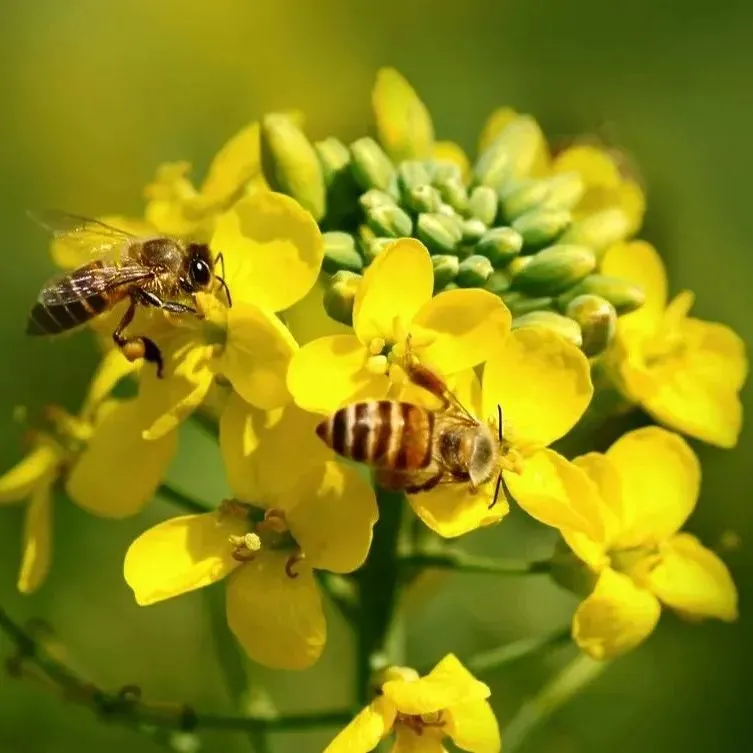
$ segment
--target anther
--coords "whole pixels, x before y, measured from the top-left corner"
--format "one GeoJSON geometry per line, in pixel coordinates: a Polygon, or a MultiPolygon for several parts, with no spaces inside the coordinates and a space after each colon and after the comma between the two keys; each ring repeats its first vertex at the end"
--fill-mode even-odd
{"type": "Polygon", "coordinates": [[[240,562],[246,562],[251,561],[260,550],[262,546],[261,538],[255,533],[247,533],[241,536],[235,535],[228,536],[230,543],[233,547],[232,557],[240,562]]]}
{"type": "Polygon", "coordinates": [[[369,353],[373,356],[379,355],[383,353],[386,343],[384,339],[380,337],[376,337],[371,340],[368,347],[369,353]]]}

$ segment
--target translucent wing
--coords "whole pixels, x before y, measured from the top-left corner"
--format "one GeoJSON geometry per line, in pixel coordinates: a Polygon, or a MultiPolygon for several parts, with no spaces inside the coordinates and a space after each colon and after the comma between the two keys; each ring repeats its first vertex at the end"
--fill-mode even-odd
{"type": "Polygon", "coordinates": [[[47,306],[61,305],[97,294],[102,294],[117,288],[153,277],[155,272],[140,264],[119,264],[103,262],[96,262],[68,273],[53,278],[45,284],[39,295],[39,302],[47,306]]]}

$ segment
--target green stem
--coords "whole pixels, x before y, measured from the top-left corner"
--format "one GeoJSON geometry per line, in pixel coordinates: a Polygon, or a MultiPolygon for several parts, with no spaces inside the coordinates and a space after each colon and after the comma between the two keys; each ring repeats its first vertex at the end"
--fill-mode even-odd
{"type": "Polygon", "coordinates": [[[465,665],[473,674],[477,674],[499,669],[527,657],[554,649],[561,646],[570,645],[570,628],[568,627],[548,634],[523,638],[489,650],[481,652],[472,656],[465,661],[465,665]]]}
{"type": "Polygon", "coordinates": [[[419,568],[429,568],[450,570],[467,573],[488,573],[512,575],[540,574],[550,572],[551,564],[549,560],[541,561],[524,561],[499,559],[490,557],[478,556],[455,550],[443,550],[439,552],[418,552],[399,558],[399,564],[402,570],[411,570],[419,568]]]}
{"type": "Polygon", "coordinates": [[[609,662],[598,662],[583,654],[579,654],[548,682],[534,698],[524,703],[503,731],[505,753],[515,753],[525,743],[529,736],[533,732],[557,710],[602,673],[609,662]]]}
{"type": "Polygon", "coordinates": [[[167,483],[162,483],[157,490],[157,495],[163,499],[183,509],[187,512],[195,514],[196,513],[200,514],[212,511],[212,508],[207,504],[193,498],[167,483]]]}
{"type": "Polygon", "coordinates": [[[390,640],[400,634],[394,622],[400,572],[398,565],[398,544],[400,533],[404,495],[377,489],[380,517],[374,529],[373,541],[366,561],[356,574],[359,596],[356,685],[357,701],[362,705],[370,700],[370,682],[373,671],[390,661],[400,661],[399,657],[387,654],[395,654],[395,644],[390,640]]]}
{"type": "Polygon", "coordinates": [[[357,589],[354,579],[347,579],[341,575],[321,570],[316,570],[315,575],[320,585],[341,613],[350,624],[355,625],[358,619],[358,600],[357,589]]]}

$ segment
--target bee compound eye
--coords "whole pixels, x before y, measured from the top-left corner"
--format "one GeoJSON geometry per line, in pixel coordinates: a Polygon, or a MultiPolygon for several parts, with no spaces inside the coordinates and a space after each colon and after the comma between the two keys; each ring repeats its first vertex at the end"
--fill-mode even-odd
{"type": "Polygon", "coordinates": [[[208,285],[211,280],[211,271],[208,264],[202,258],[196,258],[192,260],[191,267],[191,275],[195,284],[203,287],[204,286],[208,285]]]}

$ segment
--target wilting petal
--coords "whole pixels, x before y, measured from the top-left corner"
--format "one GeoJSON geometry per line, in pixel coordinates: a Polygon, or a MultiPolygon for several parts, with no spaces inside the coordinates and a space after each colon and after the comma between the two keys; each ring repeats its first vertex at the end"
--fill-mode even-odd
{"type": "Polygon", "coordinates": [[[263,409],[269,410],[285,404],[291,399],[286,384],[287,368],[298,347],[289,331],[276,316],[256,306],[241,301],[235,303],[228,313],[227,341],[222,355],[217,364],[217,369],[228,378],[237,392],[249,403],[263,409]]]}
{"type": "Polygon", "coordinates": [[[535,326],[513,330],[501,350],[491,356],[484,369],[483,380],[483,396],[484,416],[495,416],[498,404],[502,406],[504,433],[517,446],[546,446],[563,436],[575,425],[589,404],[593,391],[588,360],[581,350],[550,331],[535,326]]]}
{"type": "Polygon", "coordinates": [[[343,404],[352,400],[356,395],[373,398],[380,398],[386,395],[389,384],[387,376],[382,374],[373,374],[366,369],[367,350],[354,335],[337,335],[320,338],[303,346],[294,356],[288,369],[287,385],[297,405],[312,412],[331,413],[343,404]]]}
{"type": "Polygon", "coordinates": [[[594,542],[604,542],[606,533],[602,511],[603,504],[600,500],[597,487],[580,468],[550,449],[543,449],[523,460],[523,468],[520,474],[510,472],[504,475],[514,499],[523,510],[542,523],[561,529],[569,529],[586,534],[594,542]]]}
{"type": "Polygon", "coordinates": [[[177,434],[173,432],[153,441],[143,439],[143,417],[137,399],[123,401],[112,401],[112,407],[104,412],[103,416],[86,448],[72,469],[66,481],[66,490],[74,501],[89,512],[105,517],[120,518],[135,514],[153,497],[174,455],[177,444],[177,434]]]}
{"type": "Polygon", "coordinates": [[[41,444],[36,447],[17,464],[0,476],[0,504],[19,502],[29,497],[38,486],[44,483],[44,479],[55,475],[57,467],[61,460],[60,453],[55,448],[48,444],[41,444]]]}
{"type": "Polygon", "coordinates": [[[435,713],[462,703],[486,699],[491,694],[488,686],[476,679],[453,654],[447,654],[426,676],[410,680],[397,679],[385,682],[382,687],[383,695],[394,703],[399,713],[414,715],[435,713]]]}
{"type": "Polygon", "coordinates": [[[232,556],[233,548],[229,540],[230,535],[244,535],[247,531],[247,522],[242,518],[217,511],[203,514],[182,516],[165,521],[146,531],[133,542],[127,551],[124,564],[124,578],[133,591],[138,604],[145,606],[209,585],[225,577],[240,564],[232,556]]]}
{"type": "Polygon", "coordinates": [[[661,542],[679,530],[694,508],[698,497],[700,484],[700,465],[698,459],[685,441],[678,435],[658,427],[646,427],[626,433],[610,447],[606,454],[619,474],[622,490],[624,527],[614,543],[622,548],[661,542]]]}
{"type": "Polygon", "coordinates": [[[353,468],[345,466],[335,461],[328,461],[319,469],[311,472],[289,493],[290,501],[281,503],[281,507],[286,510],[291,533],[301,548],[308,562],[312,567],[339,573],[348,573],[357,569],[366,559],[372,540],[372,529],[378,518],[378,510],[373,488],[364,476],[353,468]]]}
{"type": "Polygon", "coordinates": [[[367,345],[372,339],[380,337],[387,341],[395,340],[396,324],[408,325],[423,305],[431,299],[433,288],[433,269],[429,251],[416,239],[405,238],[396,241],[381,252],[367,269],[355,298],[353,318],[355,332],[361,342],[367,345]]]}
{"type": "Polygon", "coordinates": [[[462,703],[450,708],[448,715],[446,731],[456,745],[463,750],[475,753],[499,753],[501,746],[501,737],[498,723],[491,707],[487,700],[462,703]]]}
{"type": "Polygon", "coordinates": [[[260,157],[259,123],[251,123],[236,134],[226,143],[213,159],[201,188],[202,199],[209,205],[222,205],[229,201],[252,179],[258,176],[261,170],[260,157]]]}
{"type": "Polygon", "coordinates": [[[312,571],[305,563],[299,563],[294,579],[285,572],[287,555],[281,552],[263,551],[255,559],[244,564],[229,581],[227,589],[227,616],[230,627],[250,658],[266,666],[278,669],[303,669],[314,663],[319,657],[326,641],[326,625],[321,603],[321,596],[312,571]]]}
{"type": "Polygon", "coordinates": [[[323,298],[324,291],[321,283],[316,283],[305,297],[284,312],[282,316],[286,324],[297,343],[302,346],[321,337],[347,334],[352,333],[352,329],[346,325],[332,319],[327,313],[324,307],[323,298]]]}
{"type": "Polygon", "coordinates": [[[698,617],[715,617],[729,622],[738,618],[737,601],[737,590],[727,567],[717,555],[702,545],[698,539],[686,532],[673,537],[661,547],[661,561],[647,575],[647,585],[665,604],[686,614],[698,617]]]}
{"type": "Polygon", "coordinates": [[[211,244],[213,251],[224,255],[226,270],[226,281],[231,291],[234,303],[244,301],[271,311],[282,311],[304,297],[317,280],[323,257],[323,241],[313,217],[290,197],[269,191],[257,191],[235,204],[232,209],[218,218],[211,244]]]}
{"type": "Polygon", "coordinates": [[[34,592],[41,584],[46,576],[50,566],[52,527],[52,482],[40,484],[33,492],[25,516],[22,550],[22,560],[18,580],[18,590],[27,594],[34,592]]]}
{"type": "Polygon", "coordinates": [[[368,753],[374,749],[382,738],[388,734],[394,723],[396,712],[394,705],[386,698],[382,696],[377,696],[370,705],[361,710],[356,716],[337,736],[327,747],[323,753],[368,753]]]}
{"type": "Polygon", "coordinates": [[[443,374],[451,374],[476,366],[501,348],[510,331],[511,319],[510,312],[498,297],[482,289],[459,289],[442,292],[423,305],[411,324],[411,333],[416,327],[431,343],[417,350],[418,358],[443,374]]]}
{"type": "Polygon", "coordinates": [[[416,515],[434,532],[445,538],[455,538],[478,528],[498,523],[509,511],[509,505],[502,491],[495,505],[491,507],[496,482],[496,478],[475,492],[471,491],[469,484],[463,483],[442,485],[428,491],[410,495],[408,499],[416,515]]]}
{"type": "Polygon", "coordinates": [[[650,591],[640,588],[626,575],[607,569],[602,572],[592,593],[580,604],[574,616],[572,630],[573,638],[583,651],[598,660],[610,658],[634,648],[650,635],[659,620],[661,608],[658,600],[650,591]]]}

